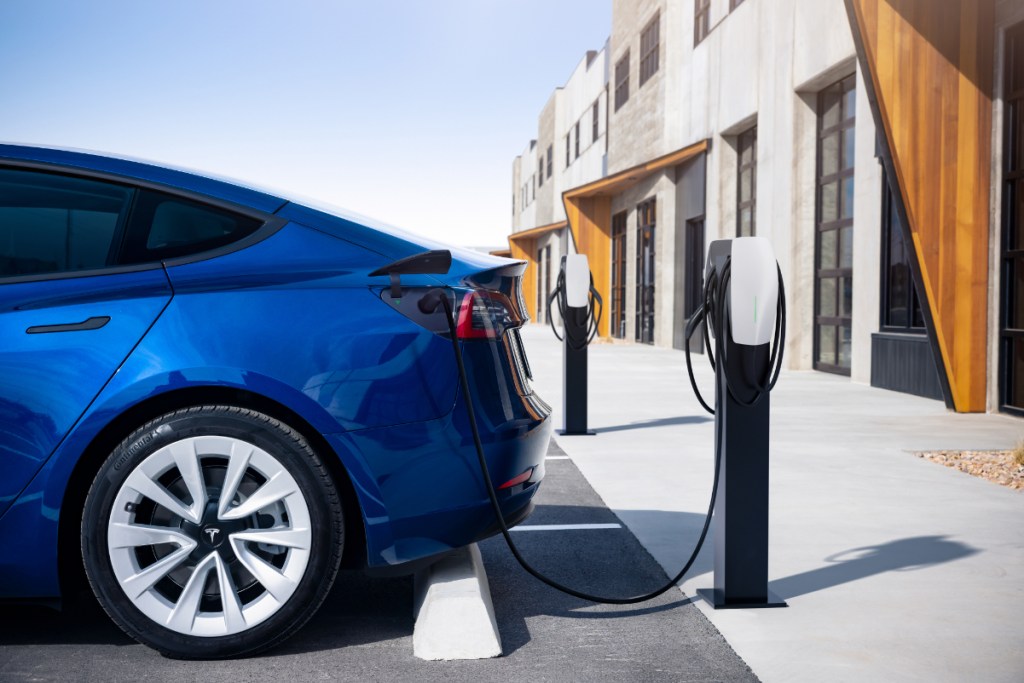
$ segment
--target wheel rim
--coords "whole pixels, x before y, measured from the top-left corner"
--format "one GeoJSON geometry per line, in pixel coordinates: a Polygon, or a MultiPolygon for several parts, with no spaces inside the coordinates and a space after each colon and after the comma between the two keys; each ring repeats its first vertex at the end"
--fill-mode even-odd
{"type": "Polygon", "coordinates": [[[312,536],[308,506],[295,479],[275,457],[251,443],[226,436],[202,436],[175,441],[150,455],[130,473],[116,495],[107,527],[107,544],[113,572],[124,593],[144,615],[167,628],[183,634],[208,637],[224,636],[249,629],[276,613],[294,593],[308,566],[312,536]]]}

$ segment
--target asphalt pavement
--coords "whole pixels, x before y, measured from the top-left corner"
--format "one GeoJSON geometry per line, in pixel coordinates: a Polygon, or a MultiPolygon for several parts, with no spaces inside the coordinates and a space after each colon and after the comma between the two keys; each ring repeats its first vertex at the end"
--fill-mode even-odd
{"type": "MultiPolygon", "coordinates": [[[[413,657],[413,578],[371,578],[360,572],[342,572],[321,610],[302,631],[279,648],[251,659],[211,662],[169,660],[128,638],[109,620],[92,597],[84,593],[63,613],[37,607],[0,606],[0,681],[244,681],[248,680],[443,681],[531,680],[538,681],[754,681],[758,680],[690,599],[675,588],[645,604],[621,607],[596,605],[553,591],[522,571],[499,536],[480,543],[505,653],[499,659],[429,663],[413,657]]],[[[514,532],[523,554],[540,570],[579,589],[618,597],[649,591],[667,581],[666,574],[626,527],[589,529],[525,530],[514,532]]],[[[554,441],[536,511],[524,525],[617,525],[619,521],[554,441]]],[[[697,520],[679,518],[680,544],[690,547],[696,535],[697,520]]]]}

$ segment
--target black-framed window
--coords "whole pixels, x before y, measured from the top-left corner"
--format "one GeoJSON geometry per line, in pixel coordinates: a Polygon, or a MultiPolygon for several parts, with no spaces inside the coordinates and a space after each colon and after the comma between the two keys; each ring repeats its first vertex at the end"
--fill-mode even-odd
{"type": "Polygon", "coordinates": [[[592,104],[592,143],[596,143],[599,137],[599,121],[600,111],[599,104],[600,100],[599,98],[592,104]]]}
{"type": "Polygon", "coordinates": [[[850,374],[852,351],[854,154],[855,102],[855,76],[851,75],[821,91],[818,96],[817,187],[815,287],[814,364],[815,369],[846,375],[850,374]]]}
{"type": "Polygon", "coordinates": [[[577,121],[574,127],[575,153],[575,158],[579,158],[580,154],[580,123],[581,122],[577,121]]]}
{"type": "Polygon", "coordinates": [[[571,132],[565,136],[565,165],[567,169],[570,166],[571,162],[571,132]]]}
{"type": "Polygon", "coordinates": [[[537,183],[538,187],[542,187],[544,180],[544,170],[543,166],[544,162],[543,156],[542,155],[538,162],[537,179],[537,183]]]}
{"type": "Polygon", "coordinates": [[[116,264],[118,249],[134,193],[129,187],[103,182],[48,173],[0,168],[0,277],[32,276],[102,269],[116,264]]]}
{"type": "Polygon", "coordinates": [[[656,200],[652,198],[643,202],[637,206],[636,274],[635,319],[635,341],[642,343],[653,344],[655,328],[655,302],[656,234],[656,200]]]}
{"type": "Polygon", "coordinates": [[[615,104],[614,108],[616,112],[629,100],[629,82],[630,54],[628,50],[617,63],[615,67],[615,104]]]}
{"type": "Polygon", "coordinates": [[[698,44],[707,36],[710,31],[710,23],[709,19],[710,9],[710,0],[695,0],[694,9],[694,46],[698,44]]]}
{"type": "Polygon", "coordinates": [[[1024,21],[1009,28],[1006,33],[1004,60],[1004,121],[1002,187],[1002,223],[1000,253],[1000,274],[1001,284],[999,317],[1000,375],[1000,407],[1003,411],[1024,415],[1024,21]]]}
{"type": "Polygon", "coordinates": [[[626,240],[627,212],[622,212],[612,216],[612,232],[611,307],[611,333],[614,338],[625,338],[625,316],[626,240]]]}
{"type": "Polygon", "coordinates": [[[660,11],[648,23],[641,33],[640,48],[640,69],[638,83],[639,88],[658,71],[659,65],[660,39],[660,11]]]}
{"type": "Polygon", "coordinates": [[[547,149],[546,156],[546,173],[547,179],[551,177],[553,170],[553,145],[549,145],[547,149]]]}
{"type": "Polygon", "coordinates": [[[921,302],[912,276],[911,259],[915,258],[911,245],[906,244],[888,179],[883,171],[882,209],[881,290],[881,329],[885,331],[924,334],[925,326],[921,302]]]}
{"type": "Polygon", "coordinates": [[[756,235],[756,169],[757,127],[755,126],[737,136],[737,155],[738,159],[737,176],[737,218],[736,233],[738,237],[756,235]]]}

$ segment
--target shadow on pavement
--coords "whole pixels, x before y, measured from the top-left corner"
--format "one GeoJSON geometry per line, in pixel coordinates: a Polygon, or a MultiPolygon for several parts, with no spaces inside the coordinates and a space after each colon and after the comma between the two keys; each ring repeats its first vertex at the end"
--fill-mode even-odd
{"type": "Polygon", "coordinates": [[[776,594],[785,599],[803,595],[891,571],[909,571],[923,569],[976,554],[980,551],[963,543],[950,540],[945,536],[923,536],[896,540],[873,546],[850,549],[825,558],[829,565],[771,582],[770,587],[776,594]]]}
{"type": "Polygon", "coordinates": [[[699,424],[712,421],[713,418],[707,417],[700,415],[694,415],[690,416],[682,416],[641,421],[607,427],[591,428],[596,433],[602,433],[667,426],[694,424],[699,424]]]}

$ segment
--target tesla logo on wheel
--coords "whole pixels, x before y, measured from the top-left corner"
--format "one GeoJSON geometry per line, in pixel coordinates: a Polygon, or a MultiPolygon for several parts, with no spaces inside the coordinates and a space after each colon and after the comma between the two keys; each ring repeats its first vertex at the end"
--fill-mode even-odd
{"type": "Polygon", "coordinates": [[[217,536],[220,532],[220,530],[216,528],[208,528],[203,531],[209,538],[210,544],[215,544],[217,536]]]}

